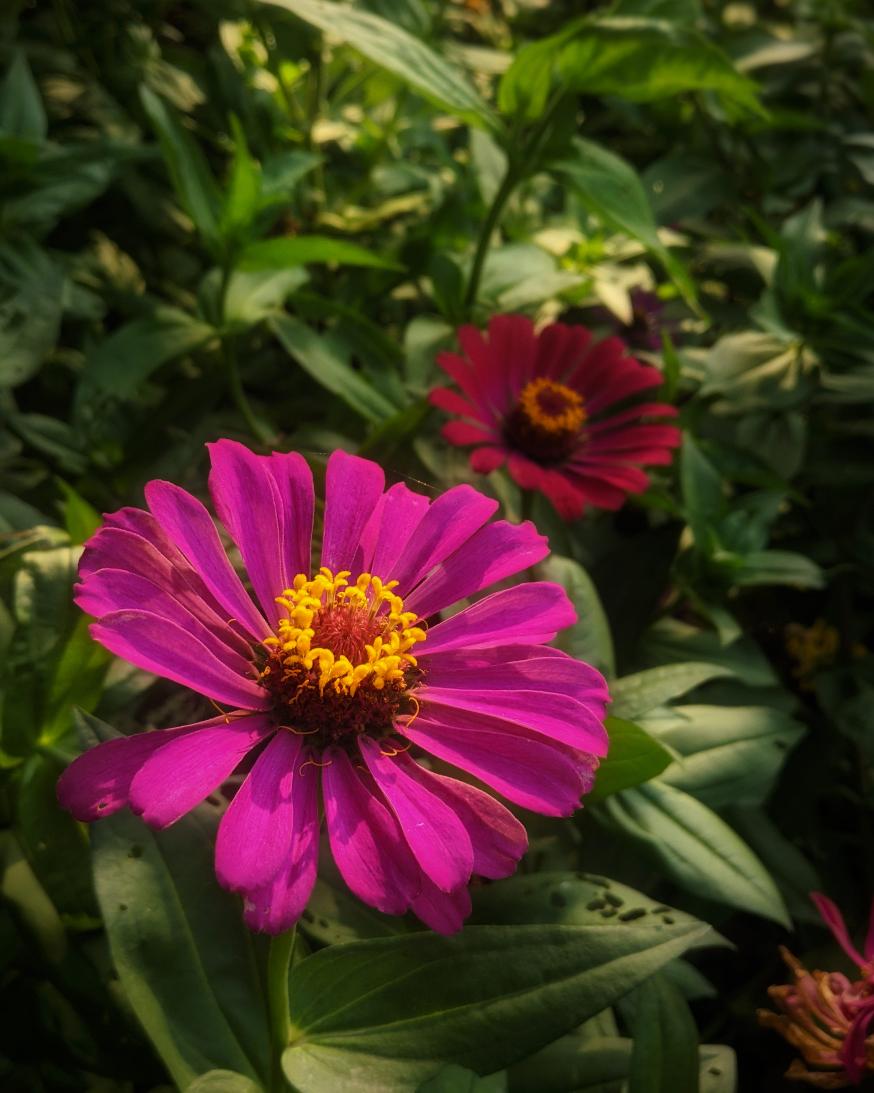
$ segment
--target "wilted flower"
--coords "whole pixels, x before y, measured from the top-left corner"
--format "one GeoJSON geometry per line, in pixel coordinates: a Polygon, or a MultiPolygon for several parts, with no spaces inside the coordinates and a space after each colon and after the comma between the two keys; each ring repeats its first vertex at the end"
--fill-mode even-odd
{"type": "Polygon", "coordinates": [[[524,828],[505,807],[481,789],[427,769],[408,752],[414,746],[467,772],[520,806],[551,815],[568,815],[578,806],[608,745],[603,722],[608,690],[598,671],[544,644],[576,617],[563,588],[551,583],[527,583],[493,593],[440,622],[438,612],[543,559],[549,548],[531,523],[489,522],[498,504],[465,485],[431,500],[399,484],[385,491],[383,471],[372,462],[335,451],[328,462],[323,535],[318,569],[311,562],[314,498],[312,474],[297,453],[259,456],[225,439],[211,446],[210,490],[216,511],[243,559],[255,601],[231,566],[209,512],[195,497],[169,482],[153,481],[145,489],[149,512],[127,507],[112,515],[87,545],[80,565],[79,606],[98,618],[91,631],[112,652],[229,708],[208,721],[109,741],[79,757],[59,780],[59,799],[77,818],[91,821],[128,805],[154,828],[170,825],[220,787],[245,760],[249,769],[218,827],[215,870],[222,885],[245,894],[245,920],[254,928],[275,933],[287,929],[305,908],[317,871],[320,788],[331,851],[348,885],[362,900],[390,914],[411,910],[441,933],[457,930],[471,907],[467,887],[472,873],[495,879],[511,874],[527,845],[524,828]]]}
{"type": "Polygon", "coordinates": [[[607,509],[619,508],[628,494],[644,491],[649,481],[642,465],[669,464],[681,434],[675,426],[650,421],[654,418],[674,417],[676,409],[662,402],[627,403],[637,395],[662,383],[662,373],[627,356],[625,344],[615,337],[596,342],[585,327],[553,323],[536,333],[532,322],[523,316],[501,315],[490,320],[487,337],[471,325],[460,328],[457,335],[464,355],[443,352],[438,358],[439,365],[458,384],[462,394],[446,387],[432,391],[430,402],[458,418],[443,425],[443,435],[454,445],[475,446],[470,459],[473,470],[487,474],[506,463],[510,474],[521,488],[543,491],[563,518],[579,517],[586,505],[607,509]]]}
{"type": "Polygon", "coordinates": [[[874,907],[863,954],[853,945],[839,910],[833,902],[820,893],[812,893],[812,898],[823,919],[840,945],[862,972],[860,979],[851,980],[841,973],[816,971],[811,973],[782,945],[780,952],[793,974],[794,984],[769,987],[768,994],[783,1013],[760,1010],[758,1016],[760,1023],[777,1031],[800,1052],[804,1061],[794,1060],[785,1076],[824,1089],[839,1089],[860,1083],[867,1073],[874,1072],[874,1035],[868,1035],[874,1021],[874,907]]]}

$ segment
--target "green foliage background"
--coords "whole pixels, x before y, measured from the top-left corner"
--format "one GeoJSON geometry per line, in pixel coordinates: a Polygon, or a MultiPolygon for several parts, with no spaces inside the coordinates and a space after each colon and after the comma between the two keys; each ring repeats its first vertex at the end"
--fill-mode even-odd
{"type": "Polygon", "coordinates": [[[289,1082],[300,1091],[720,1093],[779,1090],[790,1050],[753,1024],[767,984],[785,979],[775,948],[781,941],[819,967],[842,968],[806,897],[823,888],[860,924],[873,888],[871,855],[874,538],[874,325],[874,20],[862,0],[800,0],[792,5],[694,0],[621,0],[611,6],[539,0],[367,0],[351,6],[326,0],[12,1],[0,13],[0,638],[3,650],[0,740],[0,1080],[6,1090],[251,1092],[289,1082]],[[190,700],[97,648],[69,597],[80,547],[106,511],[142,501],[142,484],[158,476],[203,490],[203,442],[222,436],[304,452],[318,469],[334,447],[357,451],[435,491],[466,480],[498,497],[508,518],[532,517],[555,551],[538,575],[565,584],[581,615],[563,647],[599,666],[611,680],[611,751],[586,810],[569,822],[527,817],[533,845],[517,877],[477,889],[471,926],[447,940],[368,910],[324,873],[296,938],[291,971],[291,1043],[271,1074],[264,949],[212,878],[212,806],[157,836],[126,815],[83,829],[57,808],[53,785],[67,761],[94,739],[187,718],[190,700]],[[458,324],[512,311],[615,331],[664,372],[664,397],[679,404],[685,441],[677,461],[620,512],[563,524],[541,496],[524,496],[501,472],[479,479],[439,437],[440,416],[425,401],[458,324]],[[786,648],[786,627],[822,621],[836,637],[801,669],[786,648]]]}

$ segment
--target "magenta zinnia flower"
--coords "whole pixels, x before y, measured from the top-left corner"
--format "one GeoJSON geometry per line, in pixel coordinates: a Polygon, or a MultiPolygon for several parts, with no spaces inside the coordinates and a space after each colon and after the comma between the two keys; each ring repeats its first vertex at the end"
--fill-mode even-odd
{"type": "Polygon", "coordinates": [[[662,383],[662,373],[627,356],[625,344],[614,336],[593,344],[591,333],[583,327],[552,323],[536,334],[531,319],[516,315],[498,315],[489,322],[488,337],[472,326],[459,328],[458,337],[464,356],[445,352],[438,357],[439,366],[459,385],[463,395],[447,387],[431,392],[430,402],[460,419],[445,424],[442,433],[453,445],[475,446],[470,459],[473,470],[486,474],[505,464],[520,488],[543,491],[564,519],[579,517],[587,504],[606,509],[620,508],[627,494],[644,491],[649,482],[642,465],[669,464],[681,437],[677,427],[650,420],[675,416],[676,408],[660,402],[629,402],[635,396],[662,383]]]}
{"type": "Polygon", "coordinates": [[[862,953],[853,945],[839,908],[822,893],[810,893],[822,918],[845,953],[859,968],[860,978],[852,980],[842,973],[817,971],[810,972],[787,950],[781,946],[781,955],[793,974],[793,984],[769,987],[768,994],[782,1012],[758,1011],[760,1024],[778,1032],[799,1051],[803,1059],[793,1061],[785,1076],[822,1089],[841,1089],[860,1084],[874,1069],[874,1014],[874,902],[872,906],[868,931],[862,953]]]}
{"type": "Polygon", "coordinates": [[[463,485],[431,501],[400,483],[385,491],[383,471],[372,462],[336,451],[328,461],[321,555],[315,572],[311,559],[314,501],[312,473],[296,453],[258,456],[233,441],[209,445],[212,468],[209,484],[215,509],[245,564],[254,600],[229,561],[209,512],[195,497],[169,482],[153,481],[145,488],[149,512],[127,507],[107,518],[83,553],[76,602],[97,619],[91,633],[113,653],[227,707],[228,711],[201,723],[111,740],[78,757],[59,780],[59,799],[78,819],[91,821],[127,805],[154,828],[170,825],[223,785],[242,764],[247,773],[218,825],[215,871],[221,884],[244,895],[246,922],[255,929],[279,933],[297,921],[316,877],[321,794],[331,851],[347,884],[363,900],[387,914],[412,910],[436,931],[457,931],[470,908],[467,885],[473,873],[493,879],[511,874],[527,845],[524,828],[505,807],[480,788],[429,769],[416,758],[424,752],[463,770],[519,806],[550,815],[569,815],[579,804],[608,745],[603,723],[608,690],[598,671],[546,645],[576,615],[562,587],[541,581],[498,590],[439,622],[440,611],[542,560],[548,547],[531,523],[490,522],[498,503],[463,485]]]}

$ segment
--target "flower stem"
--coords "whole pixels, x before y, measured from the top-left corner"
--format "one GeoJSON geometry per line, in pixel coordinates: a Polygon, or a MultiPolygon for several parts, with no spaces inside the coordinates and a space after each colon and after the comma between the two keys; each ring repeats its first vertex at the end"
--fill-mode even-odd
{"type": "Polygon", "coordinates": [[[226,334],[222,339],[222,352],[227,375],[228,389],[235,404],[250,431],[261,443],[270,444],[274,438],[270,432],[256,416],[246,395],[242,383],[237,360],[235,343],[232,335],[226,334]]]}
{"type": "Polygon", "coordinates": [[[476,301],[481,277],[491,238],[503,212],[507,202],[518,182],[517,174],[512,162],[508,161],[507,168],[481,228],[464,298],[464,312],[469,318],[476,301]]]}
{"type": "Polygon", "coordinates": [[[267,977],[267,995],[269,1015],[271,1052],[271,1070],[270,1087],[271,1093],[285,1093],[287,1087],[282,1068],[282,1055],[288,1044],[290,1027],[289,982],[289,969],[297,931],[293,928],[284,933],[271,937],[268,956],[267,977]]]}

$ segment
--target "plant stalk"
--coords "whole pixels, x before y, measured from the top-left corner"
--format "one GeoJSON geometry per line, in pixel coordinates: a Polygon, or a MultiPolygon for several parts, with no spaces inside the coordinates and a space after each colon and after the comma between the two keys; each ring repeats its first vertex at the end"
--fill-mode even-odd
{"type": "Polygon", "coordinates": [[[282,1068],[282,1055],[288,1044],[290,1028],[289,973],[290,964],[297,929],[293,928],[285,933],[271,937],[268,956],[267,977],[267,994],[271,1051],[271,1063],[270,1086],[271,1093],[286,1093],[287,1087],[282,1068]]]}
{"type": "Polygon", "coordinates": [[[513,163],[509,160],[506,171],[482,225],[467,285],[463,304],[465,315],[469,318],[477,298],[481,278],[491,238],[509,199],[519,180],[513,163]]]}

